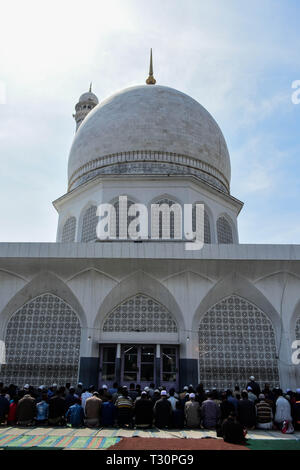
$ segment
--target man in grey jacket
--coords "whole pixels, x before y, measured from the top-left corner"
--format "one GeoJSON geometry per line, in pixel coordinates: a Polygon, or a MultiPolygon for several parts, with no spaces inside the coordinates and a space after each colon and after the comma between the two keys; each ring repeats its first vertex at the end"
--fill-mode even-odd
{"type": "Polygon", "coordinates": [[[220,406],[212,399],[212,395],[213,394],[209,393],[207,395],[207,399],[203,402],[201,408],[201,412],[202,424],[204,428],[209,429],[215,429],[217,425],[218,421],[220,417],[220,406]]]}

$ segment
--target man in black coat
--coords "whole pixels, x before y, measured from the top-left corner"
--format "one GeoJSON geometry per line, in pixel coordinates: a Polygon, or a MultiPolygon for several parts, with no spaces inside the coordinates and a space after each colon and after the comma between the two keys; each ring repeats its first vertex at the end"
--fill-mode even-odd
{"type": "Polygon", "coordinates": [[[296,430],[300,430],[300,390],[299,388],[296,390],[295,401],[292,406],[292,414],[294,422],[294,425],[296,430]]]}
{"type": "Polygon", "coordinates": [[[247,388],[250,387],[252,388],[252,392],[258,397],[261,392],[261,390],[259,385],[256,381],[255,383],[255,378],[256,377],[252,376],[249,378],[250,380],[247,385],[247,388]]]}
{"type": "Polygon", "coordinates": [[[65,420],[64,417],[67,410],[67,407],[65,399],[63,396],[63,389],[58,389],[54,396],[50,398],[49,403],[49,411],[48,420],[50,425],[59,425],[64,424],[65,420]]]}
{"type": "Polygon", "coordinates": [[[227,419],[223,422],[222,427],[222,433],[224,441],[229,443],[236,444],[244,444],[246,443],[246,439],[245,439],[243,426],[239,423],[237,422],[235,413],[234,411],[229,414],[229,415],[227,419]]]}
{"type": "Polygon", "coordinates": [[[153,405],[152,401],[148,398],[146,390],[141,393],[141,398],[137,399],[135,402],[134,409],[135,423],[137,426],[146,427],[152,427],[153,423],[153,405]]]}
{"type": "Polygon", "coordinates": [[[6,422],[9,410],[9,402],[6,397],[6,392],[4,388],[0,391],[0,425],[2,422],[6,422]]]}
{"type": "Polygon", "coordinates": [[[254,402],[248,399],[248,393],[245,391],[243,391],[241,397],[242,395],[242,399],[238,402],[237,412],[238,410],[238,420],[241,425],[249,429],[253,429],[255,428],[256,420],[256,412],[254,402]]]}
{"type": "Polygon", "coordinates": [[[172,408],[171,404],[167,399],[167,392],[163,389],[161,392],[161,399],[157,400],[154,406],[155,424],[156,427],[161,428],[170,427],[171,423],[172,412],[172,408]]]}
{"type": "Polygon", "coordinates": [[[222,399],[221,404],[220,402],[221,418],[221,422],[228,418],[229,414],[235,412],[235,408],[232,402],[228,401],[226,392],[224,392],[221,397],[222,399]]]}

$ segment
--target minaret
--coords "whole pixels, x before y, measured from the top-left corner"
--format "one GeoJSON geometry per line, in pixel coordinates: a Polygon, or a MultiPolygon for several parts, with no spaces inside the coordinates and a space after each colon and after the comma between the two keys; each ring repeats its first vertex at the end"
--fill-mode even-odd
{"type": "Polygon", "coordinates": [[[146,84],[149,85],[155,85],[156,81],[153,75],[153,68],[152,53],[152,49],[151,47],[150,54],[150,63],[149,72],[149,76],[146,81],[146,84]]]}
{"type": "Polygon", "coordinates": [[[73,114],[73,116],[76,122],[76,131],[77,131],[80,125],[85,118],[89,113],[99,102],[97,96],[93,93],[92,92],[92,84],[91,82],[89,89],[89,91],[81,95],[78,102],[75,106],[75,114],[73,114]]]}

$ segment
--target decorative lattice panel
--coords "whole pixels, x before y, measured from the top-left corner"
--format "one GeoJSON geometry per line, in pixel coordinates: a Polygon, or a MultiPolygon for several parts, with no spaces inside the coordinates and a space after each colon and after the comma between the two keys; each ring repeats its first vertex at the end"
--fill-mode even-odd
{"type": "Polygon", "coordinates": [[[279,385],[279,379],[274,331],[271,323],[263,312],[247,301],[237,296],[230,296],[212,307],[204,316],[200,323],[199,332],[199,358],[200,380],[207,388],[216,387],[220,389],[232,387],[236,384],[243,386],[248,382],[249,376],[254,375],[257,381],[263,384],[267,382],[274,386],[279,385]]]}
{"type": "Polygon", "coordinates": [[[177,332],[177,327],[173,317],[163,305],[144,295],[136,295],[122,303],[109,314],[104,322],[103,331],[110,332],[128,332],[132,331],[137,332],[148,332],[171,333],[177,332]]]}
{"type": "MultiPolygon", "coordinates": [[[[114,205],[115,210],[116,214],[116,236],[118,240],[120,233],[120,228],[119,209],[119,202],[116,202],[114,205]]],[[[125,220],[126,227],[127,231],[127,237],[128,235],[128,227],[131,221],[135,219],[135,216],[128,216],[127,214],[127,221],[125,220]]],[[[135,204],[133,201],[129,200],[127,200],[127,212],[131,205],[135,204]]]]}
{"type": "Polygon", "coordinates": [[[98,216],[96,215],[97,207],[95,206],[90,206],[85,212],[82,221],[82,231],[81,240],[82,242],[86,242],[95,241],[97,238],[96,229],[98,221],[98,216]]]}
{"type": "Polygon", "coordinates": [[[74,217],[69,217],[63,226],[62,237],[61,241],[64,242],[74,242],[75,240],[76,222],[76,218],[74,217]]]}
{"type": "MultiPolygon", "coordinates": [[[[181,219],[175,220],[176,216],[176,212],[175,214],[174,211],[170,211],[170,239],[174,239],[175,222],[181,224],[179,225],[183,224],[181,219]]],[[[177,204],[176,202],[171,200],[167,198],[164,198],[154,202],[156,203],[154,204],[158,204],[160,205],[165,204],[169,206],[170,208],[173,204],[177,204]]],[[[163,237],[162,228],[163,220],[162,215],[163,214],[159,213],[159,238],[162,239],[163,237]]]]}
{"type": "Polygon", "coordinates": [[[299,340],[300,340],[300,318],[298,318],[296,324],[296,339],[299,340]]]}
{"type": "Polygon", "coordinates": [[[217,221],[217,231],[218,243],[223,244],[232,244],[233,240],[232,229],[229,223],[224,217],[220,217],[217,221]]]}
{"type": "Polygon", "coordinates": [[[27,303],[12,315],[7,327],[5,340],[6,346],[6,365],[2,366],[0,377],[2,381],[8,384],[12,383],[22,386],[27,383],[37,386],[42,385],[50,385],[54,382],[63,385],[67,382],[75,384],[78,378],[78,371],[80,352],[80,342],[81,332],[80,323],[77,315],[68,304],[58,297],[48,293],[37,297],[27,303]]]}
{"type": "MultiPolygon", "coordinates": [[[[209,217],[206,211],[204,209],[204,243],[209,244],[211,243],[211,235],[210,222],[209,217]]],[[[192,228],[195,233],[196,230],[196,206],[193,206],[192,215],[192,228]]]]}

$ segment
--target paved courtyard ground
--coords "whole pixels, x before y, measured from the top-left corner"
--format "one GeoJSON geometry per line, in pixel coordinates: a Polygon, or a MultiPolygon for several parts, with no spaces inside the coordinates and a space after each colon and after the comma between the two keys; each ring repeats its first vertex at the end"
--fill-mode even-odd
{"type": "Polygon", "coordinates": [[[184,450],[189,449],[214,449],[218,450],[225,449],[276,449],[300,449],[300,432],[287,435],[277,431],[249,431],[247,436],[248,440],[247,446],[231,446],[223,442],[223,438],[216,438],[216,431],[199,430],[160,430],[156,428],[152,430],[135,430],[116,428],[102,428],[96,429],[82,428],[76,429],[68,427],[59,428],[47,427],[33,427],[29,428],[19,427],[4,427],[0,428],[0,449],[14,449],[19,448],[26,449],[91,449],[132,450],[137,449],[141,450],[170,449],[184,450]]]}

